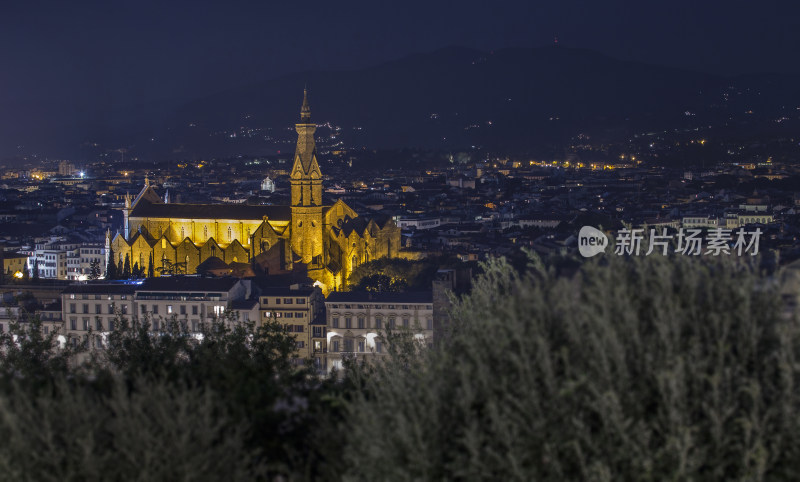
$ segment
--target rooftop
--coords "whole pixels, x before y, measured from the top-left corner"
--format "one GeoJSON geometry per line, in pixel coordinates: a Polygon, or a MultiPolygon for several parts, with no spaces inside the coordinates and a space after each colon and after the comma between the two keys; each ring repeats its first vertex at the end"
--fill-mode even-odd
{"type": "Polygon", "coordinates": [[[272,220],[287,221],[291,219],[291,206],[277,206],[217,204],[177,204],[173,203],[167,204],[161,203],[139,202],[130,214],[131,217],[203,219],[261,220],[265,217],[272,220]]]}
{"type": "Polygon", "coordinates": [[[137,291],[199,291],[226,292],[232,289],[240,280],[237,278],[206,278],[183,276],[172,276],[168,277],[148,278],[141,285],[137,287],[137,291]]]}
{"type": "Polygon", "coordinates": [[[362,292],[353,291],[349,292],[333,292],[327,297],[326,302],[365,303],[432,303],[433,299],[432,291],[410,292],[397,293],[393,292],[362,292]]]}
{"type": "Polygon", "coordinates": [[[305,286],[300,286],[293,288],[290,286],[282,286],[280,287],[266,287],[261,289],[261,296],[310,296],[314,292],[316,288],[305,286]]]}
{"type": "Polygon", "coordinates": [[[137,290],[138,286],[133,284],[128,284],[120,282],[115,283],[103,282],[89,282],[83,283],[69,285],[64,289],[63,293],[68,294],[132,294],[137,290]]]}

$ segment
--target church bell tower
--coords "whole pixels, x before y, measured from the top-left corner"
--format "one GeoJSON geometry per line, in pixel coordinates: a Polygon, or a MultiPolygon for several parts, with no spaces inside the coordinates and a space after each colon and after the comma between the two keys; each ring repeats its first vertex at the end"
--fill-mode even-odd
{"type": "Polygon", "coordinates": [[[311,115],[308,100],[307,88],[304,92],[300,121],[296,126],[298,137],[290,179],[291,185],[291,244],[292,250],[303,263],[310,265],[322,262],[323,243],[322,236],[322,176],[317,160],[314,136],[316,126],[311,120],[311,115]]]}

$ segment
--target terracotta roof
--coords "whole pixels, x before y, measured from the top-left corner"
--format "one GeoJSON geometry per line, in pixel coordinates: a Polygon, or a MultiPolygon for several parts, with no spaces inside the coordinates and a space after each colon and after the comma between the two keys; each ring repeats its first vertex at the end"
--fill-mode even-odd
{"type": "Polygon", "coordinates": [[[200,264],[197,268],[198,272],[205,270],[207,271],[225,269],[230,270],[230,266],[218,257],[213,256],[208,258],[200,264]]]}

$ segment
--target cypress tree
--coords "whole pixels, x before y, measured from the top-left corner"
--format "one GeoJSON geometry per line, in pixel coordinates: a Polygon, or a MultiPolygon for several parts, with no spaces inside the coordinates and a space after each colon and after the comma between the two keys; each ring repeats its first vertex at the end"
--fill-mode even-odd
{"type": "Polygon", "coordinates": [[[110,247],[108,260],[109,258],[108,264],[106,268],[106,279],[113,280],[118,278],[118,273],[117,266],[114,261],[114,253],[113,248],[110,247]]]}
{"type": "Polygon", "coordinates": [[[126,253],[122,272],[122,278],[125,279],[130,279],[131,277],[131,267],[129,254],[126,253]]]}
{"type": "Polygon", "coordinates": [[[147,275],[148,278],[152,278],[155,277],[154,272],[154,264],[153,255],[154,254],[150,253],[149,260],[147,275]]]}

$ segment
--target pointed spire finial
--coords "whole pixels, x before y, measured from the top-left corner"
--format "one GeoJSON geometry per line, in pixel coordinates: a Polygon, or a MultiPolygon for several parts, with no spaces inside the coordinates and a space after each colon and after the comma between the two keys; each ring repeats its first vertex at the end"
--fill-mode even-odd
{"type": "Polygon", "coordinates": [[[148,187],[149,185],[149,177],[146,173],[145,178],[145,186],[148,187]]]}
{"type": "Polygon", "coordinates": [[[311,121],[310,107],[308,101],[308,91],[307,86],[304,88],[304,92],[303,103],[301,109],[301,121],[307,123],[311,121]]]}

